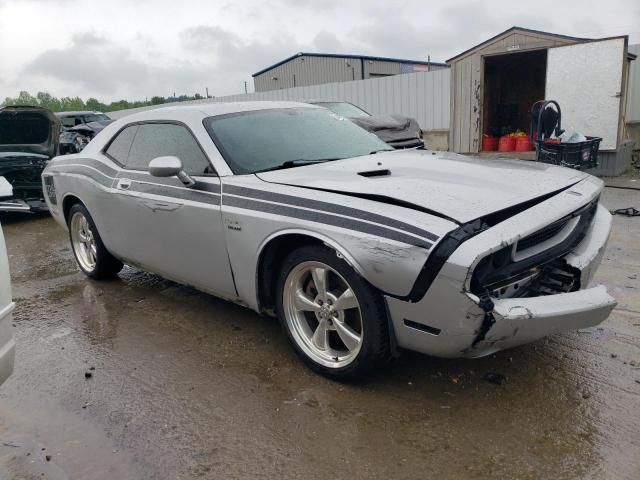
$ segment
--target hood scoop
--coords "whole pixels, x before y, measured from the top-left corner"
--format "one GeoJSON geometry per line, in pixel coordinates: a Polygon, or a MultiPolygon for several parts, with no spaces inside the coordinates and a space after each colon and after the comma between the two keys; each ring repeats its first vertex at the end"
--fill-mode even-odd
{"type": "Polygon", "coordinates": [[[381,169],[377,170],[372,170],[368,171],[358,172],[358,175],[369,178],[376,177],[384,177],[389,176],[391,175],[391,171],[387,169],[381,169]]]}

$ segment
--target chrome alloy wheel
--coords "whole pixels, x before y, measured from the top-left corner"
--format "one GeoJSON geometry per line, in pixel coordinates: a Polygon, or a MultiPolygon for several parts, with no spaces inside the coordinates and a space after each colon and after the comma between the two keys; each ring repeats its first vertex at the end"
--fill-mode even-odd
{"type": "Polygon", "coordinates": [[[97,260],[97,246],[95,238],[87,219],[81,212],[75,212],[71,218],[70,229],[72,244],[78,262],[84,270],[91,272],[95,269],[97,260]]]}
{"type": "Polygon", "coordinates": [[[283,291],[283,309],[287,326],[294,340],[307,356],[319,364],[331,368],[339,368],[350,364],[357,356],[362,345],[363,333],[363,326],[361,309],[354,292],[345,279],[336,271],[324,263],[313,261],[307,261],[299,264],[290,271],[286,279],[283,291]]]}

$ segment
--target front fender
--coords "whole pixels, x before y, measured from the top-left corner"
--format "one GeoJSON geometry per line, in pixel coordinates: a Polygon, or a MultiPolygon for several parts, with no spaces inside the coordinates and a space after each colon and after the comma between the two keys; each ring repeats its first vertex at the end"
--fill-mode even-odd
{"type": "Polygon", "coordinates": [[[281,217],[278,221],[279,225],[274,225],[274,221],[250,212],[233,212],[225,211],[223,216],[227,225],[225,229],[226,242],[238,293],[242,300],[255,310],[259,310],[258,291],[260,259],[266,247],[272,242],[285,235],[303,235],[321,242],[333,249],[365,279],[383,293],[395,296],[404,296],[409,293],[428,255],[426,249],[374,237],[359,235],[355,232],[329,226],[318,228],[300,226],[281,217]]]}
{"type": "Polygon", "coordinates": [[[274,241],[287,235],[303,235],[320,241],[330,248],[334,250],[359,274],[364,277],[365,270],[343,245],[331,238],[321,233],[305,229],[297,228],[290,228],[282,230],[273,233],[263,240],[258,249],[256,266],[255,271],[257,276],[258,270],[258,266],[262,257],[266,247],[274,241]]]}

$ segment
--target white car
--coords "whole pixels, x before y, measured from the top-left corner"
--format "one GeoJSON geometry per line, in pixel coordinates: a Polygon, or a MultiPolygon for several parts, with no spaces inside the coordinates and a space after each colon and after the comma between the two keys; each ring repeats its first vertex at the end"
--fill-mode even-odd
{"type": "Polygon", "coordinates": [[[54,158],[43,172],[43,186],[52,216],[68,231],[79,267],[89,276],[98,279],[115,275],[127,263],[263,312],[277,314],[297,353],[315,370],[336,378],[359,377],[402,348],[445,357],[477,357],[563,331],[596,325],[606,318],[616,303],[603,286],[587,287],[603,254],[611,224],[611,214],[597,202],[604,183],[597,178],[574,170],[531,162],[475,159],[454,154],[421,150],[394,150],[372,134],[321,107],[288,102],[249,102],[161,108],[127,116],[109,125],[79,154],[54,158]]]}
{"type": "Polygon", "coordinates": [[[13,333],[12,312],[14,308],[14,304],[12,300],[9,267],[4,237],[0,226],[0,385],[10,376],[13,371],[15,351],[15,343],[13,337],[13,333]]]}

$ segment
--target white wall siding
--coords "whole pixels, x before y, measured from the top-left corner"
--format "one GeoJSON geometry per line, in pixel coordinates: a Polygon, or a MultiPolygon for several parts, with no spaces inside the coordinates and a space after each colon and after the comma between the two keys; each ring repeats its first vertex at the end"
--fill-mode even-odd
{"type": "MultiPolygon", "coordinates": [[[[348,101],[373,114],[400,114],[416,118],[423,130],[444,129],[449,128],[450,98],[450,69],[442,69],[429,72],[411,73],[380,78],[333,83],[284,89],[246,94],[240,94],[182,103],[184,105],[211,102],[232,102],[274,100],[286,100],[293,101],[316,100],[348,101]]],[[[113,118],[119,118],[140,111],[163,107],[170,104],[159,105],[119,111],[108,113],[113,118]]]]}
{"type": "Polygon", "coordinates": [[[640,44],[635,44],[628,47],[629,52],[638,56],[639,57],[630,63],[630,69],[629,86],[627,96],[627,122],[640,122],[640,44]]]}

